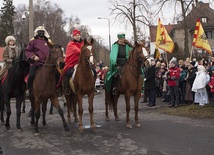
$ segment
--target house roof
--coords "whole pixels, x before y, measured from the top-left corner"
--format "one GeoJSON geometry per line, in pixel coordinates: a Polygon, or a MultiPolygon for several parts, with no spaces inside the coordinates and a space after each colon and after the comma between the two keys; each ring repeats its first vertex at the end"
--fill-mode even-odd
{"type": "MultiPolygon", "coordinates": [[[[193,29],[194,31],[196,24],[196,23],[198,19],[203,17],[207,18],[208,23],[202,23],[204,28],[206,27],[206,29],[213,28],[214,24],[214,20],[213,15],[214,17],[214,11],[213,9],[209,7],[209,3],[198,2],[192,9],[190,13],[186,16],[186,20],[188,21],[187,26],[188,29],[193,29]]],[[[184,26],[184,21],[181,21],[180,24],[177,25],[176,28],[180,28],[179,29],[184,27],[183,24],[184,26]]]]}
{"type": "Polygon", "coordinates": [[[0,47],[0,62],[4,61],[3,60],[3,57],[4,47],[0,47]]]}
{"type": "MultiPolygon", "coordinates": [[[[156,42],[156,36],[157,30],[157,26],[154,25],[149,27],[150,33],[150,38],[151,42],[156,42]]],[[[167,24],[169,25],[164,25],[165,28],[168,34],[170,34],[172,30],[173,30],[176,25],[174,24],[167,24]]]]}

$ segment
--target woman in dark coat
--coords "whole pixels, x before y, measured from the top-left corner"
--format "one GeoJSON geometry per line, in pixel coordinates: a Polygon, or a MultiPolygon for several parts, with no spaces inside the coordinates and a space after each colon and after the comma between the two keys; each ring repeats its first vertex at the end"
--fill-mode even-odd
{"type": "Polygon", "coordinates": [[[148,106],[151,107],[155,106],[156,104],[156,89],[155,74],[155,63],[154,59],[148,59],[148,63],[149,61],[147,68],[145,70],[145,80],[144,78],[145,83],[144,87],[147,92],[149,100],[149,102],[148,106]]]}

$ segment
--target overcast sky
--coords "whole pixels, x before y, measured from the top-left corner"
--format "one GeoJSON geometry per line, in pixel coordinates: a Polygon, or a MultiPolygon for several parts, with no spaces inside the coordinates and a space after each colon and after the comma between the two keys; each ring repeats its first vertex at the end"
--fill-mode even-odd
{"type": "MultiPolygon", "coordinates": [[[[132,28],[130,27],[126,28],[123,24],[116,23],[115,24],[112,16],[110,16],[110,11],[109,9],[111,4],[106,0],[50,0],[51,2],[59,4],[59,5],[64,11],[66,17],[73,16],[77,16],[81,20],[81,24],[84,25],[88,25],[91,30],[92,31],[90,35],[97,35],[101,36],[104,40],[104,44],[108,46],[108,38],[109,34],[108,27],[108,20],[106,19],[96,19],[99,17],[106,17],[110,19],[110,26],[111,32],[110,30],[111,38],[111,43],[115,42],[117,39],[117,34],[118,32],[122,32],[126,33],[126,38],[129,39],[133,36],[132,33],[132,28]]],[[[28,7],[29,1],[30,0],[13,0],[14,5],[17,6],[20,4],[26,4],[28,7]]],[[[172,19],[174,14],[173,13],[169,14],[166,10],[166,14],[168,21],[164,21],[162,18],[163,25],[171,22],[170,19],[172,19]]],[[[0,0],[0,7],[2,4],[2,0],[0,0]]],[[[210,0],[202,0],[206,2],[210,0]]]]}
{"type": "MultiPolygon", "coordinates": [[[[115,24],[113,20],[113,17],[110,16],[110,12],[109,8],[110,4],[109,5],[108,0],[51,0],[51,2],[59,4],[59,5],[64,11],[66,17],[73,16],[77,16],[81,20],[81,24],[84,25],[88,25],[91,30],[92,31],[90,35],[97,35],[101,36],[104,40],[104,44],[108,46],[109,42],[108,41],[109,32],[108,25],[108,20],[106,19],[98,19],[98,17],[106,17],[110,19],[110,27],[111,43],[115,42],[117,38],[117,33],[122,31],[123,32],[127,34],[127,38],[132,36],[131,34],[133,29],[127,30],[124,25],[115,24]]],[[[30,0],[13,0],[14,5],[17,6],[20,4],[26,4],[28,7],[29,1],[30,0]]],[[[0,7],[2,4],[2,0],[0,0],[0,7]]]]}

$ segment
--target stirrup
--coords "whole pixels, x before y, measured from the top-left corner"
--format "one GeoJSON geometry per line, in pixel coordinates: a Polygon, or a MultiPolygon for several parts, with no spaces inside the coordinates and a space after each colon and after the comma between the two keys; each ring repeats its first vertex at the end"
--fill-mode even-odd
{"type": "Polygon", "coordinates": [[[112,90],[112,94],[114,95],[118,95],[118,91],[116,87],[115,86],[112,90]]]}
{"type": "Polygon", "coordinates": [[[65,88],[64,91],[65,96],[66,95],[70,95],[70,89],[69,88],[65,88]]]}

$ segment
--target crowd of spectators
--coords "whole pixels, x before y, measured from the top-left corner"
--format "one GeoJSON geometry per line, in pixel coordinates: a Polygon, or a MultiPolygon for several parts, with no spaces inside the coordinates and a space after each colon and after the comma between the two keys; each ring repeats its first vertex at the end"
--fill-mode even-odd
{"type": "MultiPolygon", "coordinates": [[[[154,59],[155,63],[147,66],[143,69],[145,76],[148,68],[155,66],[155,75],[156,93],[156,97],[161,97],[163,102],[169,102],[169,107],[173,107],[175,108],[179,106],[179,104],[197,104],[203,106],[210,103],[214,103],[214,56],[209,60],[202,59],[198,60],[195,59],[191,60],[188,58],[185,60],[178,60],[174,56],[168,63],[162,59],[154,59]]],[[[144,77],[143,94],[144,98],[142,102],[146,102],[150,103],[150,101],[147,88],[144,87],[147,83],[148,79],[144,77]]],[[[147,105],[151,107],[151,103],[147,105]]]]}

